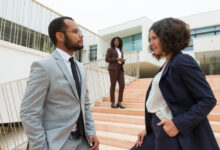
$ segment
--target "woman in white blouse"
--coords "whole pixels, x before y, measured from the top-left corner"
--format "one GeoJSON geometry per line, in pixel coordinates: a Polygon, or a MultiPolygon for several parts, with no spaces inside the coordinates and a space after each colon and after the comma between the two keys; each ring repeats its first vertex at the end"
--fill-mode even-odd
{"type": "Polygon", "coordinates": [[[188,46],[190,39],[190,30],[186,23],[178,19],[172,18],[166,18],[154,23],[149,30],[149,46],[150,50],[157,59],[165,58],[165,62],[164,64],[154,78],[146,94],[145,113],[145,119],[146,129],[139,134],[135,146],[130,150],[219,150],[219,148],[213,133],[208,121],[207,116],[216,104],[216,100],[210,87],[204,75],[196,61],[190,56],[181,52],[185,48],[188,46]]]}

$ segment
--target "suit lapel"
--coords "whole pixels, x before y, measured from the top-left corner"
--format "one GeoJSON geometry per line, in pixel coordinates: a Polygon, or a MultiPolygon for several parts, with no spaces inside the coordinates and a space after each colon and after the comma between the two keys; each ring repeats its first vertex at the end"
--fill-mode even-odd
{"type": "Polygon", "coordinates": [[[68,69],[66,66],[65,62],[64,61],[61,57],[59,53],[55,51],[52,53],[52,55],[56,60],[57,63],[59,67],[62,71],[64,74],[64,75],[69,82],[72,88],[74,94],[77,99],[79,100],[79,97],[76,89],[76,85],[74,80],[73,79],[73,78],[68,69]]]}
{"type": "Polygon", "coordinates": [[[169,69],[170,65],[170,61],[169,61],[166,66],[164,70],[163,71],[161,78],[163,78],[163,75],[164,77],[169,69]]]}
{"type": "MultiPolygon", "coordinates": [[[[173,59],[174,61],[175,56],[183,52],[179,52],[179,53],[172,55],[169,61],[162,74],[161,78],[165,76],[169,69],[171,64],[172,64],[173,59]]],[[[162,68],[162,67],[161,66],[161,68],[162,68]]]]}
{"type": "Polygon", "coordinates": [[[118,59],[118,54],[117,50],[112,48],[112,50],[117,56],[118,59]]]}

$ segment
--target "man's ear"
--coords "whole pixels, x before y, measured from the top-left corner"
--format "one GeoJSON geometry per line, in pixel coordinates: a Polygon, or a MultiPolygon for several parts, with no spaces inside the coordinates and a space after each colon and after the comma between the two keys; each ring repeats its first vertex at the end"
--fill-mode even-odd
{"type": "Polygon", "coordinates": [[[57,41],[65,42],[63,41],[65,40],[64,33],[60,32],[56,32],[55,36],[56,36],[57,41]]]}

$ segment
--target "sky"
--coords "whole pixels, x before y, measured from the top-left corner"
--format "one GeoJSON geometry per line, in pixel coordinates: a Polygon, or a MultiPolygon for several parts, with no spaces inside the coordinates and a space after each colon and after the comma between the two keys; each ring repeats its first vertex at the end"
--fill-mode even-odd
{"type": "Polygon", "coordinates": [[[63,15],[72,17],[76,22],[92,31],[97,33],[101,29],[122,23],[131,20],[145,16],[152,20],[152,21],[156,21],[166,17],[181,17],[214,10],[220,9],[220,0],[37,0],[37,1],[50,8],[63,15]]]}

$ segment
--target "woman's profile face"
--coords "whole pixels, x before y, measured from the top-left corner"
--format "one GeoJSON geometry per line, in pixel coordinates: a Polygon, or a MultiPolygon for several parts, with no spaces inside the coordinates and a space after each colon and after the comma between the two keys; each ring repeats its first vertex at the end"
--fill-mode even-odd
{"type": "Polygon", "coordinates": [[[164,52],[163,52],[160,39],[159,38],[154,32],[153,30],[150,30],[150,35],[149,33],[150,39],[150,43],[149,41],[150,46],[153,50],[155,55],[163,55],[164,52]]]}
{"type": "Polygon", "coordinates": [[[119,46],[119,41],[120,40],[116,39],[114,41],[114,45],[117,49],[119,46]]]}

